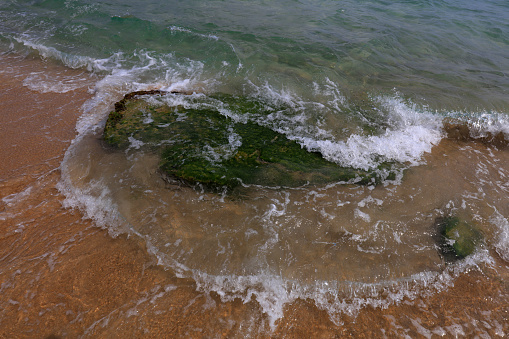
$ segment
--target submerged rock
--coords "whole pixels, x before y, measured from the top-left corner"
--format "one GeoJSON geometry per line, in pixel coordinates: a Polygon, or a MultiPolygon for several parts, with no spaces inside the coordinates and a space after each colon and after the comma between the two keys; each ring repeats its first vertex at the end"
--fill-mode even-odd
{"type": "Polygon", "coordinates": [[[440,237],[439,247],[442,253],[446,259],[461,259],[473,253],[482,240],[482,234],[473,224],[454,216],[449,216],[447,217],[437,219],[437,224],[440,237]]]}
{"type": "Polygon", "coordinates": [[[448,138],[454,140],[465,142],[473,141],[482,143],[488,145],[492,145],[498,148],[505,149],[509,146],[509,141],[504,133],[501,131],[495,133],[487,131],[481,133],[477,132],[472,133],[472,126],[465,122],[463,122],[449,118],[444,120],[443,128],[446,133],[448,138]]]}
{"type": "Polygon", "coordinates": [[[159,91],[131,92],[115,105],[115,110],[110,113],[104,129],[104,139],[107,144],[120,148],[126,148],[134,144],[158,151],[161,157],[160,168],[165,174],[191,184],[200,183],[215,190],[220,190],[226,187],[231,189],[242,183],[276,187],[280,186],[295,187],[307,184],[320,184],[330,182],[344,181],[366,184],[379,180],[377,171],[370,172],[342,167],[325,159],[317,152],[309,152],[296,142],[288,139],[285,135],[274,131],[249,120],[247,116],[251,112],[260,112],[271,109],[259,102],[224,94],[217,94],[206,97],[208,101],[177,106],[173,106],[140,99],[140,95],[161,95],[166,93],[159,91]],[[235,116],[235,120],[220,113],[225,107],[235,116]]]}

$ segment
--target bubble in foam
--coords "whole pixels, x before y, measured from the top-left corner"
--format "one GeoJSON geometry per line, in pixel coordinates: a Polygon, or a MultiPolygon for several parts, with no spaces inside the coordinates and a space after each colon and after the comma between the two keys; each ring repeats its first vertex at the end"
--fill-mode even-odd
{"type": "Polygon", "coordinates": [[[130,234],[132,231],[125,219],[118,213],[116,205],[111,196],[110,191],[101,181],[91,180],[86,187],[76,187],[70,177],[77,174],[72,172],[80,171],[82,176],[87,176],[87,168],[71,168],[68,160],[72,155],[73,152],[68,150],[61,166],[62,176],[61,180],[57,183],[57,187],[61,193],[65,196],[63,203],[64,208],[79,208],[84,215],[84,218],[94,220],[97,226],[107,229],[111,235],[115,236],[125,233],[130,234]]]}
{"type": "Polygon", "coordinates": [[[317,281],[307,285],[297,281],[292,281],[270,272],[264,272],[256,275],[248,276],[224,275],[226,276],[210,275],[200,271],[193,270],[192,275],[197,284],[197,289],[206,292],[216,292],[224,302],[240,299],[245,303],[255,299],[269,318],[270,327],[274,330],[276,326],[276,321],[284,316],[284,307],[298,299],[307,300],[313,300],[316,306],[329,314],[331,320],[339,326],[342,314],[356,316],[360,310],[368,305],[377,308],[385,308],[391,305],[399,303],[406,299],[413,300],[418,296],[424,296],[443,291],[454,284],[455,278],[464,271],[478,266],[480,262],[492,263],[487,253],[477,253],[475,257],[460,263],[458,265],[445,268],[443,272],[422,272],[400,280],[370,283],[331,281],[317,281]]]}

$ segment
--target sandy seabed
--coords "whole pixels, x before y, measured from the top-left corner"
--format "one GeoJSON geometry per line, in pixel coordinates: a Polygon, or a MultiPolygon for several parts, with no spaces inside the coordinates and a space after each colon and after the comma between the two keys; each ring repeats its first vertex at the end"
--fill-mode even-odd
{"type": "Polygon", "coordinates": [[[88,220],[84,220],[79,211],[62,207],[63,197],[56,188],[60,175],[59,167],[65,152],[75,135],[75,124],[81,113],[79,108],[91,95],[85,87],[62,93],[33,91],[23,83],[28,76],[36,74],[81,76],[82,71],[68,69],[35,59],[4,56],[0,58],[0,200],[0,338],[115,337],[186,337],[197,338],[236,337],[315,338],[352,337],[502,337],[509,333],[509,269],[503,259],[496,262],[497,272],[490,275],[490,270],[473,270],[460,276],[452,287],[440,293],[403,302],[384,309],[364,307],[356,317],[345,315],[333,324],[326,312],[317,308],[312,300],[299,300],[286,306],[284,316],[276,322],[275,330],[270,329],[268,321],[255,299],[245,304],[240,301],[222,302],[218,295],[198,292],[194,281],[175,277],[175,273],[158,265],[140,240],[123,236],[114,238],[88,220]]]}

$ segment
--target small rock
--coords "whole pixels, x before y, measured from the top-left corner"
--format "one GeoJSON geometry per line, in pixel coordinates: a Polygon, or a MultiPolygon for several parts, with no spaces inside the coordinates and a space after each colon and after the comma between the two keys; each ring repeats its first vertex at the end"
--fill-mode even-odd
{"type": "Polygon", "coordinates": [[[446,259],[461,259],[473,253],[477,247],[482,241],[482,233],[477,229],[473,223],[470,223],[455,216],[446,216],[448,217],[438,218],[436,222],[440,236],[439,246],[442,254],[446,259]]]}

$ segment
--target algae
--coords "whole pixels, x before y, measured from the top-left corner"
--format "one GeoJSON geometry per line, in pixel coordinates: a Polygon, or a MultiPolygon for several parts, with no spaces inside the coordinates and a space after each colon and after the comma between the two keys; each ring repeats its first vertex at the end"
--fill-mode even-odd
{"type": "Polygon", "coordinates": [[[128,148],[133,140],[141,141],[145,146],[159,153],[161,157],[160,168],[164,174],[191,184],[200,183],[214,190],[221,190],[225,187],[233,189],[242,183],[276,187],[280,186],[296,187],[308,184],[321,184],[340,181],[364,184],[378,182],[380,179],[376,170],[371,172],[341,167],[323,158],[320,153],[308,151],[282,134],[249,120],[246,116],[251,112],[273,111],[275,109],[257,101],[225,94],[216,94],[206,97],[217,104],[204,103],[199,105],[174,106],[149,104],[146,100],[141,100],[140,95],[164,95],[159,91],[131,92],[115,105],[115,110],[110,113],[105,126],[103,136],[106,143],[117,148],[128,148]],[[235,120],[222,114],[219,109],[225,105],[237,116],[235,120]]]}
{"type": "Polygon", "coordinates": [[[442,253],[446,259],[462,259],[473,253],[477,247],[482,241],[482,233],[477,229],[473,223],[470,223],[455,216],[447,216],[449,217],[440,218],[437,222],[439,231],[441,236],[440,247],[442,253]]]}

